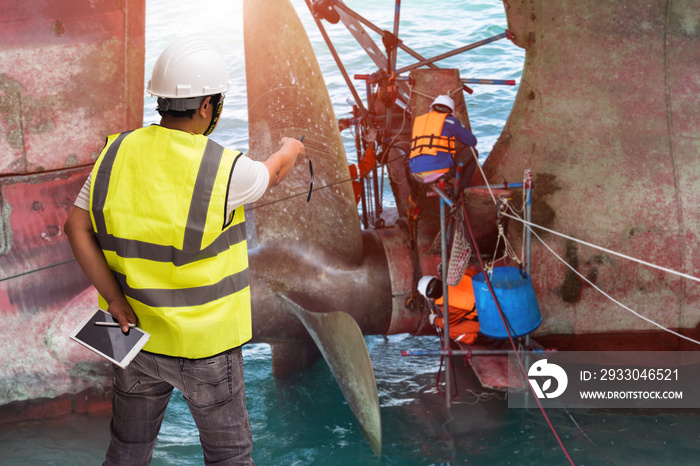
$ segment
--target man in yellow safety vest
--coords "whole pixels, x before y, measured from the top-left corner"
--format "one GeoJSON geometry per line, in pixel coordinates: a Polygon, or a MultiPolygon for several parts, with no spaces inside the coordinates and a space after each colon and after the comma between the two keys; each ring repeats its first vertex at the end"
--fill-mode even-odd
{"type": "Polygon", "coordinates": [[[241,346],[252,337],[250,291],[245,225],[244,204],[253,202],[282,180],[305,151],[301,141],[282,137],[281,148],[262,162],[254,161],[236,151],[224,148],[207,137],[215,128],[223,106],[224,94],[232,88],[226,64],[217,47],[203,39],[183,38],[173,43],[158,58],[146,91],[158,98],[159,125],[153,125],[109,137],[66,222],[65,230],[77,261],[99,293],[99,304],[118,321],[123,332],[127,332],[131,322],[151,334],[150,340],[125,370],[114,366],[112,437],[105,464],[139,465],[149,463],[168,401],[175,387],[182,393],[198,426],[206,464],[251,464],[252,436],[246,407],[241,346]]]}

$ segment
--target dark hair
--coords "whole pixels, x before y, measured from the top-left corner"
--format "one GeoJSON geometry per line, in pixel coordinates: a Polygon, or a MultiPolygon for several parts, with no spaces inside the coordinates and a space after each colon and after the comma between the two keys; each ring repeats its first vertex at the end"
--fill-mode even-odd
{"type": "Polygon", "coordinates": [[[223,94],[220,93],[209,96],[211,97],[210,104],[214,106],[215,110],[216,108],[223,97],[223,94]]]}
{"type": "Polygon", "coordinates": [[[440,279],[434,278],[428,284],[426,288],[426,297],[430,298],[435,299],[442,297],[443,293],[443,283],[440,279]]]}
{"type": "MultiPolygon", "coordinates": [[[[195,108],[184,110],[175,110],[171,109],[165,110],[162,109],[160,104],[161,102],[161,98],[159,98],[159,104],[156,109],[159,114],[162,117],[166,115],[176,118],[192,118],[198,109],[198,108],[201,103],[195,108]]],[[[222,93],[205,96],[201,98],[202,102],[206,97],[211,97],[210,101],[212,105],[217,106],[222,97],[222,93]]],[[[168,104],[164,103],[164,104],[167,109],[168,104]]]]}
{"type": "Polygon", "coordinates": [[[444,105],[440,104],[436,104],[432,106],[433,110],[434,110],[439,113],[445,113],[449,114],[452,113],[452,110],[448,107],[444,105]]]}

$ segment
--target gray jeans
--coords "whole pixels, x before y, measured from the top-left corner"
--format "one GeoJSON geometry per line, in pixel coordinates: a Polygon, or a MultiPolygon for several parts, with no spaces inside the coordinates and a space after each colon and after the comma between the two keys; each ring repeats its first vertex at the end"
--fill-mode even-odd
{"type": "Polygon", "coordinates": [[[113,401],[113,415],[111,423],[111,440],[104,465],[149,465],[166,408],[174,388],[179,389],[187,403],[200,433],[200,441],[204,451],[205,465],[254,465],[250,455],[252,448],[252,435],[246,406],[242,356],[240,347],[209,358],[199,359],[174,358],[145,352],[140,352],[125,370],[114,366],[113,401]]]}

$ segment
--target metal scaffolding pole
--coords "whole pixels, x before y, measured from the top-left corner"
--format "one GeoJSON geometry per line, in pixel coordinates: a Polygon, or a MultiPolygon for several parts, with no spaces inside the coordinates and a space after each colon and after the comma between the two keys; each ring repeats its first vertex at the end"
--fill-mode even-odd
{"type": "MultiPolygon", "coordinates": [[[[441,270],[441,277],[443,288],[443,317],[444,337],[443,350],[449,349],[449,302],[447,278],[447,240],[446,217],[445,209],[446,205],[452,206],[452,202],[443,191],[433,185],[432,189],[440,198],[440,215],[441,237],[441,259],[442,263],[441,270]]],[[[446,386],[445,390],[446,406],[449,411],[451,404],[451,382],[450,378],[452,367],[451,359],[448,355],[445,359],[445,382],[446,386]]]]}

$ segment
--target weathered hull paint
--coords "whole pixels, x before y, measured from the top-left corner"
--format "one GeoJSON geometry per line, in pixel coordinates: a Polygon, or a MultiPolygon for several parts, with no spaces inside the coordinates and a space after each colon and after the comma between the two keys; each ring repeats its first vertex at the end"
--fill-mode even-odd
{"type": "MultiPolygon", "coordinates": [[[[700,113],[696,104],[700,91],[700,10],[693,1],[606,2],[518,0],[505,3],[508,23],[517,45],[527,50],[521,84],[506,126],[484,166],[490,179],[519,181],[527,167],[535,174],[532,222],[585,241],[693,276],[700,276],[700,226],[696,220],[700,215],[700,113]]],[[[582,274],[626,305],[666,327],[688,331],[700,329],[700,285],[690,280],[679,278],[547,233],[535,230],[553,249],[582,274]]],[[[659,330],[609,301],[557,260],[533,237],[532,278],[544,320],[536,335],[578,335],[659,330]]]]}
{"type": "Polygon", "coordinates": [[[0,0],[0,33],[0,314],[3,324],[0,333],[0,422],[73,412],[86,412],[107,407],[105,395],[110,385],[110,366],[103,360],[68,340],[68,333],[96,303],[94,291],[73,258],[62,228],[73,203],[108,135],[142,125],[145,22],[145,1],[96,1],[58,0],[49,2],[0,0]]]}
{"type": "MultiPolygon", "coordinates": [[[[522,83],[508,122],[485,167],[491,179],[519,181],[527,167],[536,174],[533,221],[562,232],[687,273],[698,275],[698,163],[700,117],[695,107],[700,90],[700,14],[691,2],[542,2],[538,0],[509,0],[505,9],[517,44],[528,49],[522,83]]],[[[38,417],[49,404],[53,415],[108,407],[109,366],[95,355],[66,339],[70,330],[94,304],[97,296],[73,260],[61,228],[79,188],[107,135],[142,125],[144,2],[14,2],[0,1],[0,113],[0,314],[4,320],[0,341],[0,422],[38,417]],[[10,336],[21,334],[22,346],[10,336]]],[[[277,201],[298,193],[291,210],[263,204],[254,209],[257,239],[250,261],[252,286],[270,286],[270,293],[253,292],[255,339],[279,348],[301,346],[306,330],[271,298],[272,292],[285,291],[314,311],[349,311],[364,333],[426,332],[425,319],[408,304],[415,274],[435,273],[437,260],[424,255],[436,233],[434,223],[419,228],[416,259],[404,224],[361,234],[349,182],[315,192],[306,205],[307,165],[298,165],[287,182],[271,195],[277,201]]],[[[346,163],[332,111],[319,88],[326,86],[312,62],[296,52],[289,63],[267,60],[286,77],[264,83],[249,79],[251,114],[251,156],[261,159],[274,150],[281,135],[303,135],[316,169],[316,187],[347,178],[346,163]],[[281,98],[289,97],[292,110],[279,107],[281,98]],[[297,116],[317,112],[312,123],[297,116]]],[[[697,349],[667,337],[604,300],[554,260],[534,241],[532,277],[545,321],[536,336],[562,349],[697,349]]],[[[568,258],[569,262],[625,303],[665,325],[698,335],[698,286],[546,235],[542,237],[568,258]]],[[[274,72],[262,63],[252,76],[274,72]]],[[[289,368],[289,359],[279,362],[279,372],[289,368]]],[[[519,241],[517,229],[511,228],[513,244],[519,241]]],[[[309,348],[307,363],[319,355],[309,348]]],[[[300,32],[293,25],[290,41],[300,32]]]]}
{"type": "Polygon", "coordinates": [[[143,117],[143,90],[145,35],[145,1],[76,0],[26,1],[1,0],[0,5],[0,111],[0,176],[32,173],[93,164],[108,135],[141,126],[143,117]]]}

